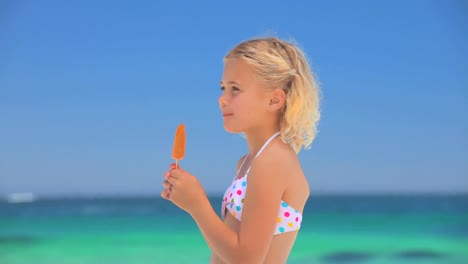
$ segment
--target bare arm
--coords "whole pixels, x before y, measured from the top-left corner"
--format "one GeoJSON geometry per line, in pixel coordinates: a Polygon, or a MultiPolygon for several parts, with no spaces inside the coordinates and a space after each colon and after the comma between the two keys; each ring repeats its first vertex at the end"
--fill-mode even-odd
{"type": "Polygon", "coordinates": [[[222,221],[216,214],[208,200],[199,206],[191,214],[214,253],[217,256],[227,263],[261,263],[267,254],[274,233],[274,229],[276,225],[276,218],[279,208],[282,194],[284,191],[284,183],[281,179],[285,178],[282,174],[286,173],[285,169],[279,159],[268,155],[261,155],[252,165],[248,180],[248,186],[243,209],[243,217],[240,226],[240,230],[239,234],[232,230],[226,225],[222,221]]]}
{"type": "MultiPolygon", "coordinates": [[[[219,263],[219,262],[221,259],[217,256],[213,250],[210,258],[210,263],[219,263]]],[[[236,167],[236,173],[240,168],[240,167],[244,161],[247,155],[243,155],[238,161],[236,167]]],[[[213,247],[209,244],[210,249],[213,249],[213,247]]],[[[202,233],[206,238],[205,233],[204,235],[202,230],[202,233]]]]}

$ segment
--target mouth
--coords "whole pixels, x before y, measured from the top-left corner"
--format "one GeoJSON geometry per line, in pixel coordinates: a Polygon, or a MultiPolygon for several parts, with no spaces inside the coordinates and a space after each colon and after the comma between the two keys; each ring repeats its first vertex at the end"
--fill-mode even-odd
{"type": "Polygon", "coordinates": [[[230,113],[231,114],[224,113],[223,116],[224,117],[232,116],[234,114],[230,113]]]}

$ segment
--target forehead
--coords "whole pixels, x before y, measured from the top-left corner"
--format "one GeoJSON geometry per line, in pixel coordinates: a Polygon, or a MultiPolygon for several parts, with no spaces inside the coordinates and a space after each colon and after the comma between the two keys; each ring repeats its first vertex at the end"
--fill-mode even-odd
{"type": "Polygon", "coordinates": [[[230,58],[225,60],[225,62],[222,80],[221,81],[226,84],[229,82],[235,82],[241,84],[252,84],[256,83],[255,75],[253,66],[250,65],[243,60],[238,58],[230,58]]]}

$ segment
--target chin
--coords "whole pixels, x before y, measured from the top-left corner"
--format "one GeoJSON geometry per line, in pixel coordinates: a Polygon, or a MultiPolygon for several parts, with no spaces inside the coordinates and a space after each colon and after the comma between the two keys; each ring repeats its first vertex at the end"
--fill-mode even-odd
{"type": "Polygon", "coordinates": [[[226,132],[237,134],[235,133],[240,133],[244,132],[242,130],[235,127],[229,125],[225,123],[224,126],[225,131],[228,131],[226,132]]]}
{"type": "Polygon", "coordinates": [[[240,133],[238,131],[227,126],[224,126],[225,131],[231,133],[240,133]]]}

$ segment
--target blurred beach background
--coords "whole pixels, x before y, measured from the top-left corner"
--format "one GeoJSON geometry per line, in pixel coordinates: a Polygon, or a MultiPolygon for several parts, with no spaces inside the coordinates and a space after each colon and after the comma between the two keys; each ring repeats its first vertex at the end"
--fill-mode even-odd
{"type": "MultiPolygon", "coordinates": [[[[16,264],[31,263],[144,263],[208,263],[210,252],[195,224],[188,214],[158,198],[101,198],[42,200],[33,203],[15,204],[0,203],[0,263],[16,264]]],[[[389,196],[327,195],[323,196],[312,196],[305,210],[303,225],[289,259],[288,263],[444,263],[468,263],[468,196],[389,196]]],[[[211,201],[216,209],[222,197],[212,197],[211,201]]]]}
{"type": "Polygon", "coordinates": [[[468,6],[466,1],[267,1],[205,2],[109,1],[0,1],[0,264],[45,264],[208,263],[210,251],[196,225],[188,214],[159,197],[164,172],[169,168],[174,134],[178,124],[185,123],[187,131],[187,151],[180,165],[198,177],[209,195],[214,209],[220,214],[222,195],[234,176],[236,162],[248,149],[242,136],[225,133],[217,102],[224,55],[239,42],[254,37],[272,35],[296,41],[305,52],[318,79],[322,94],[319,132],[310,149],[298,154],[312,191],[304,212],[304,220],[288,263],[451,264],[468,263],[468,209],[467,116],[468,6]]]}

